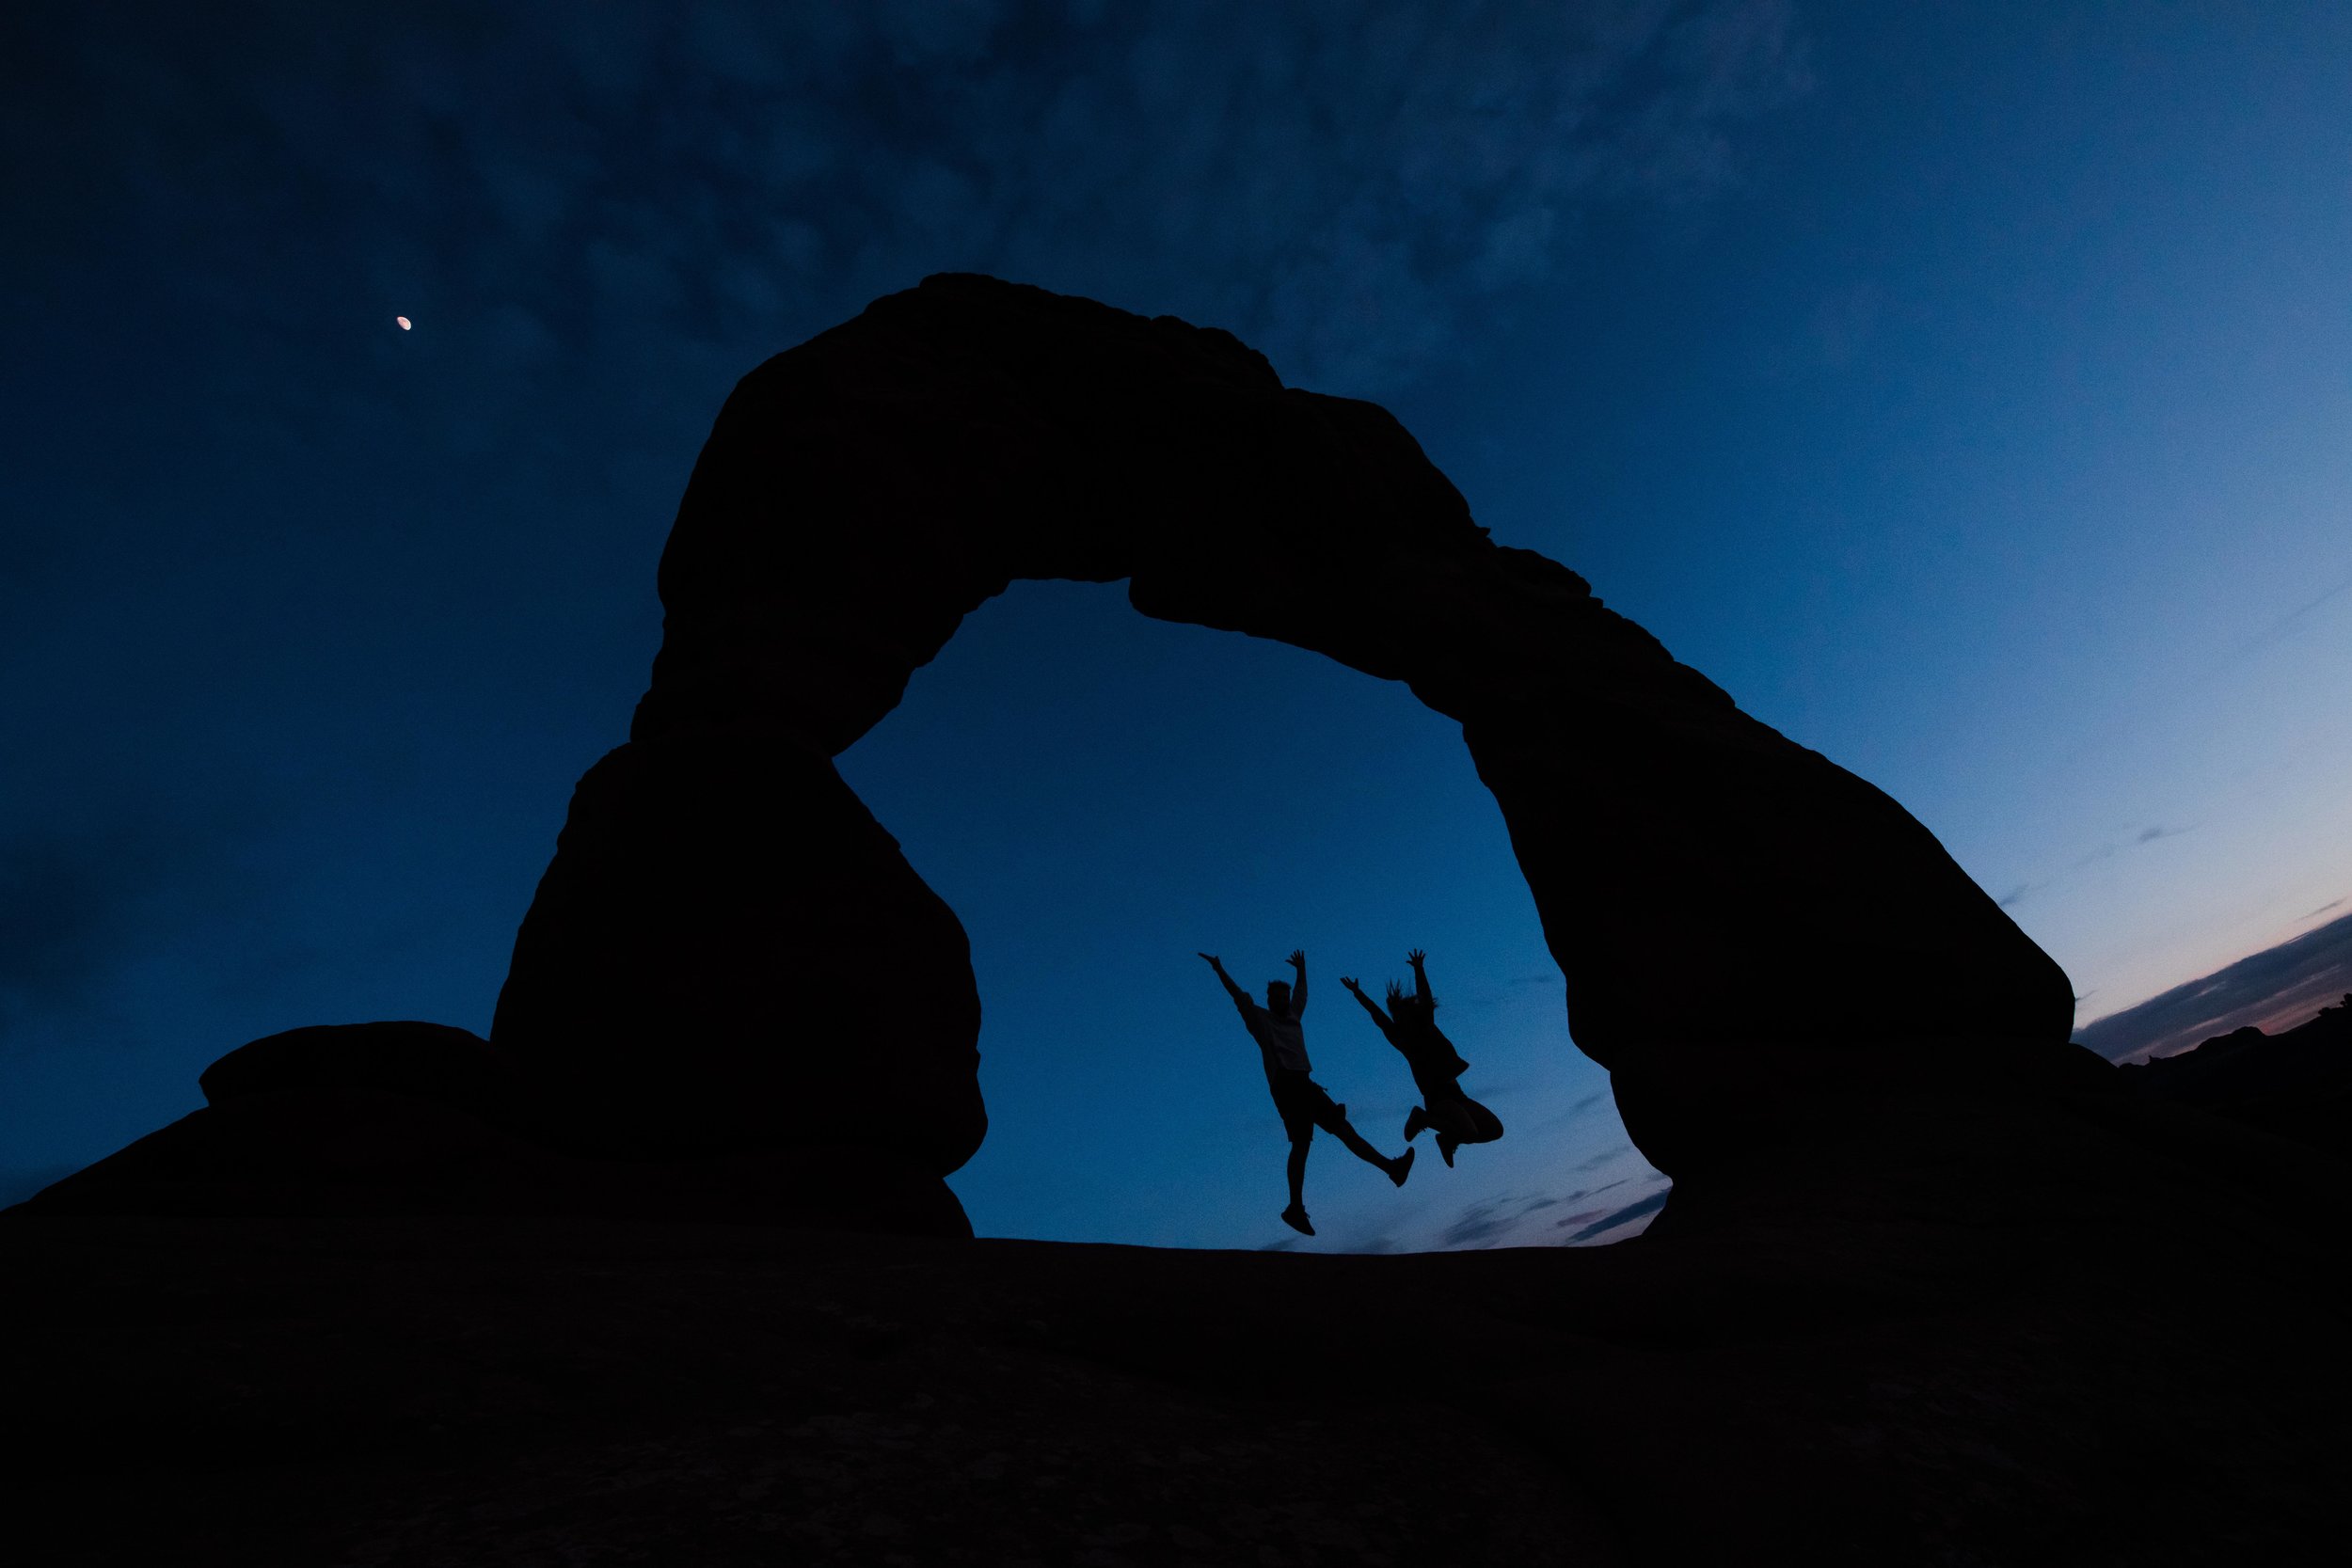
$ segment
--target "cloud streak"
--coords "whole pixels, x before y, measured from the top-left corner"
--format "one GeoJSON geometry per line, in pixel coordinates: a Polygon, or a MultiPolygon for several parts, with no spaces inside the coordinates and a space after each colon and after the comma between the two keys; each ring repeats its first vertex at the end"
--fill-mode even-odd
{"type": "MultiPolygon", "coordinates": [[[[2342,974],[2352,959],[2352,915],[2344,917],[2077,1029],[2074,1038],[2111,1061],[2129,1062],[2171,1054],[2243,1025],[2294,1022],[2294,1014],[2312,1012],[2343,991],[2342,974]]],[[[2311,919],[2344,903],[2340,898],[2300,918],[2311,919]]]]}
{"type": "Polygon", "coordinates": [[[1581,1244],[1634,1220],[1655,1213],[1662,1209],[1671,1195],[1671,1188],[1666,1188],[1646,1196],[1587,1224],[1565,1238],[1564,1244],[1572,1245],[1581,1244]]]}
{"type": "Polygon", "coordinates": [[[2012,908],[2027,897],[2052,885],[2061,878],[2110,860],[2125,850],[2190,832],[2198,826],[2178,827],[2152,824],[2137,831],[2127,843],[2108,841],[2072,863],[2062,872],[2040,881],[2017,883],[1996,898],[1995,903],[2003,909],[2012,908]]]}
{"type": "Polygon", "coordinates": [[[2241,656],[2254,651],[2284,636],[2308,616],[2352,589],[2352,574],[2347,576],[2316,596],[2259,631],[2241,643],[2237,651],[2241,656]]]}

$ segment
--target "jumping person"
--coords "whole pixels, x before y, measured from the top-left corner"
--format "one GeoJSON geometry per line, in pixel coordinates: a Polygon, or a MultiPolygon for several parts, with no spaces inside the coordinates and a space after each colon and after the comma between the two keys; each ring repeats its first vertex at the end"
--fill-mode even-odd
{"type": "Polygon", "coordinates": [[[1303,1203],[1303,1181],[1310,1144],[1318,1126],[1336,1136],[1360,1159],[1381,1169],[1397,1187],[1405,1183],[1416,1152],[1409,1147],[1401,1157],[1390,1159],[1369,1145],[1345,1119],[1345,1105],[1336,1102],[1312,1080],[1300,1021],[1308,996],[1304,950],[1296,950],[1287,959],[1295,973],[1295,985],[1275,979],[1266,986],[1266,1004],[1262,1008],[1228,975],[1217,957],[1200,952],[1234,1003],[1260,1051],[1268,1085],[1291,1145],[1287,1167],[1290,1205],[1279,1217],[1294,1229],[1308,1236],[1315,1234],[1303,1203]]]}
{"type": "Polygon", "coordinates": [[[1503,1126],[1494,1113],[1466,1095],[1457,1081],[1469,1065],[1433,1022],[1437,1002],[1426,977],[1423,950],[1414,949],[1407,956],[1415,979],[1415,990],[1408,996],[1399,983],[1391,981],[1387,990],[1388,1012],[1371,1000],[1354,978],[1343,977],[1342,984],[1356,997],[1390,1042],[1406,1059],[1424,1103],[1408,1113],[1403,1133],[1409,1144],[1424,1127],[1435,1129],[1440,1156],[1451,1168],[1457,1146],[1493,1141],[1502,1135],[1503,1126]]]}

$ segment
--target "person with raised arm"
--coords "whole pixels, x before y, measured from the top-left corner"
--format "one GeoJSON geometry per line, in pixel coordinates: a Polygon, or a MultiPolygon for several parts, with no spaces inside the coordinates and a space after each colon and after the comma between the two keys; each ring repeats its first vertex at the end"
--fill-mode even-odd
{"type": "Polygon", "coordinates": [[[1279,1217],[1294,1229],[1310,1237],[1315,1234],[1303,1203],[1303,1182],[1309,1149],[1317,1126],[1330,1132],[1361,1160],[1379,1168],[1400,1188],[1406,1181],[1415,1156],[1411,1148],[1396,1159],[1384,1156],[1362,1138],[1346,1120],[1345,1104],[1337,1102],[1312,1079],[1300,1020],[1307,1001],[1307,973],[1304,950],[1295,950],[1288,960],[1295,973],[1295,984],[1274,979],[1267,984],[1265,1005],[1261,1006],[1229,976],[1217,956],[1200,952],[1238,1009],[1247,1029],[1258,1045],[1270,1091],[1290,1143],[1287,1169],[1290,1202],[1279,1217]]]}
{"type": "Polygon", "coordinates": [[[1422,1104],[1409,1111],[1403,1133],[1408,1144],[1425,1128],[1435,1129],[1440,1156],[1450,1168],[1454,1164],[1454,1149],[1461,1145],[1492,1142],[1503,1134],[1499,1117],[1463,1092],[1457,1080],[1470,1065],[1434,1023],[1437,1000],[1425,974],[1425,953],[1417,947],[1406,957],[1414,975],[1414,990],[1408,996],[1400,983],[1391,981],[1387,990],[1387,1012],[1371,999],[1355,979],[1343,976],[1342,984],[1354,995],[1393,1047],[1404,1056],[1422,1097],[1422,1104]]]}

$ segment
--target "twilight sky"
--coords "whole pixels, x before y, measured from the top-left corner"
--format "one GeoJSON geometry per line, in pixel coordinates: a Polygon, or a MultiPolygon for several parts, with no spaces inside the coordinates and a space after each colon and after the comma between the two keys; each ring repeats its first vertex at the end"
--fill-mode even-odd
{"type": "MultiPolygon", "coordinates": [[[[735,377],[930,271],[981,270],[1237,331],[1295,384],[1391,406],[1502,541],[1556,556],[1763,720],[1891,791],[2069,972],[2088,1023],[2338,918],[2352,894],[2352,10],[2338,4],[656,4],[146,5],[34,0],[0,8],[0,282],[11,306],[0,411],[0,1202],[195,1108],[200,1068],[248,1037],[304,1023],[415,1016],[482,1030],[575,778],[623,736],[660,632],[653,567],[694,453],[735,377]]],[[[1510,1133],[1398,1192],[1322,1139],[1308,1181],[1323,1248],[1607,1240],[1659,1191],[1564,1024],[1559,974],[1457,730],[1391,687],[1288,648],[1136,617],[1115,587],[1029,583],[983,609],[842,769],[973,935],[992,1136],[954,1182],[982,1233],[1236,1247],[1280,1243],[1281,1141],[1250,1046],[1195,949],[1257,987],[1304,944],[1318,986],[1306,1023],[1321,1080],[1391,1149],[1411,1084],[1336,980],[1400,976],[1406,947],[1426,946],[1450,1030],[1510,1133]]]]}

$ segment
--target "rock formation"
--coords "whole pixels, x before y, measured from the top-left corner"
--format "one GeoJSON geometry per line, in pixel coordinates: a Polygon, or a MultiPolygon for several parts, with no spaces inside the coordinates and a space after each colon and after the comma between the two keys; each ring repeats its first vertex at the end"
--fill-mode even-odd
{"type": "Polygon", "coordinates": [[[551,1123],[577,1147],[604,1152],[785,1146],[833,1127],[943,1175],[970,1156],[985,1126],[976,1088],[977,994],[961,929],[828,762],[884,717],[968,612],[1018,578],[1124,579],[1143,613],[1282,641],[1395,681],[1454,720],[1499,803],[1563,974],[1575,1041],[1613,1073],[1620,1107],[1642,1151],[1678,1178],[1738,1161],[1776,1105],[1925,1074],[2012,1081],[2065,1057],[2073,1000],[2067,979],[1891,798],[1754,720],[1551,560],[1495,544],[1406,431],[1377,405],[1284,388],[1264,359],[1227,334],[973,276],[936,277],[754,370],[730,396],[698,461],[660,567],[666,635],[628,742],[587,776],[518,941],[492,1037],[560,1107],[551,1123]]]}
{"type": "MultiPolygon", "coordinates": [[[[1893,800],[1750,718],[1554,561],[1494,543],[1401,425],[1376,405],[1285,388],[1263,357],[1227,334],[978,277],[939,276],[754,370],[730,396],[698,461],[660,566],[666,635],[628,740],[580,780],[555,855],[519,931],[489,1040],[413,1022],[294,1031],[241,1048],[205,1074],[213,1107],[42,1196],[40,1207],[212,1212],[399,1208],[398,1127],[415,1134],[420,1211],[645,1210],[707,1189],[707,1212],[742,1207],[743,1173],[797,1222],[969,1232],[944,1178],[975,1152],[987,1127],[977,1082],[979,998],[962,927],[834,770],[832,758],[883,719],[968,612],[1018,578],[1123,579],[1144,614],[1282,641],[1393,681],[1454,720],[1500,807],[1564,976],[1574,1040],[1612,1071],[1620,1110],[1641,1150],[1677,1180],[1673,1217],[1791,1150],[1848,1149],[1842,1180],[1910,1156],[1856,1130],[1890,1120],[1885,1105],[2110,1088],[2067,1040],[2073,1000],[2067,980],[1893,800]],[[307,1103],[322,1127],[367,1127],[385,1159],[341,1164],[301,1131],[307,1103]],[[634,1164],[644,1198],[619,1197],[612,1163],[634,1164]],[[173,1189],[174,1160],[203,1179],[173,1189]]],[[[1970,1110],[1944,1128],[1946,1145],[1982,1137],[1970,1110]]]]}
{"type": "Polygon", "coordinates": [[[26,1446],[7,1539],[24,1561],[278,1563],[535,1560],[1543,1562],[2170,1563],[2336,1561],[2352,1382],[2334,1243],[2352,1221],[2352,1175],[2334,1148],[2345,1017],[2125,1074],[2067,1042],[2067,982],[1891,800],[1750,719],[1552,562],[1492,544],[1396,423],[1374,406],[1291,390],[1231,337],[983,279],[945,277],[892,299],[747,376],[719,418],[661,565],[669,633],[628,742],[588,773],[518,941],[491,1039],[418,1022],[293,1031],[231,1052],[204,1075],[208,1106],[10,1210],[0,1235],[0,1381],[26,1446]],[[832,768],[974,606],[1021,576],[1125,578],[1144,612],[1293,641],[1411,689],[1454,718],[1500,802],[1564,973],[1576,1040],[1611,1068],[1633,1135],[1677,1180],[1668,1211],[1638,1245],[1403,1257],[1303,1257],[972,1240],[942,1178],[979,1142],[977,990],[961,927],[832,768]],[[2315,1111],[2298,1143],[2198,1110],[2202,1099],[2253,1122],[2290,1103],[2315,1111]]]}

